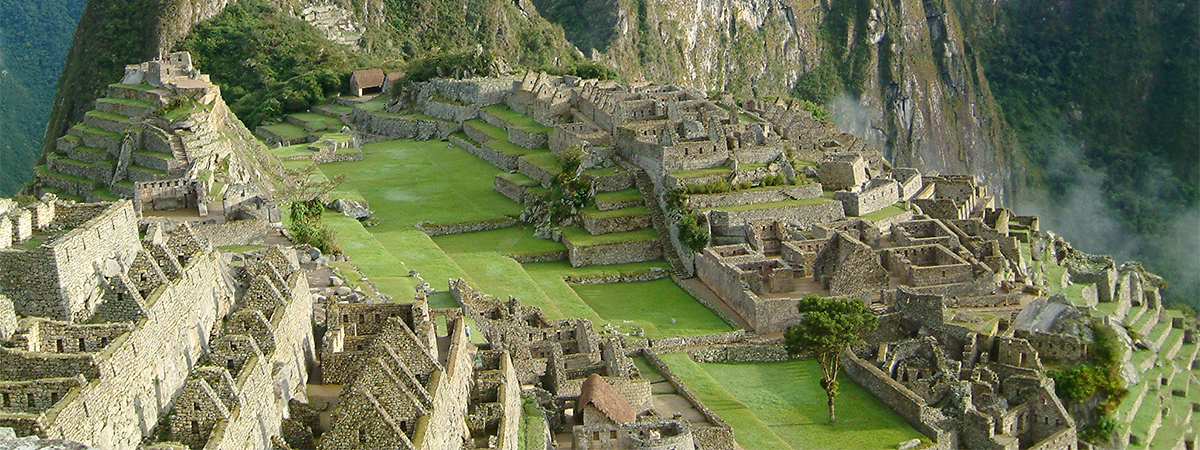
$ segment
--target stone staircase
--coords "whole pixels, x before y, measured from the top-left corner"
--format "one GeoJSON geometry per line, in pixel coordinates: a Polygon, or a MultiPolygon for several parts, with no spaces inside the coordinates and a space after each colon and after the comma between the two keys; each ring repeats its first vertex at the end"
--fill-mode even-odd
{"type": "Polygon", "coordinates": [[[670,242],[670,232],[666,219],[654,193],[654,186],[651,180],[644,170],[632,168],[635,174],[634,180],[637,188],[642,194],[644,203],[650,211],[651,219],[653,225],[658,234],[664,257],[670,264],[675,274],[682,277],[686,277],[688,272],[686,267],[670,242]]]}
{"type": "Polygon", "coordinates": [[[1129,392],[1116,411],[1116,419],[1120,423],[1117,444],[1123,448],[1138,449],[1170,449],[1185,448],[1200,439],[1200,421],[1196,414],[1200,409],[1200,364],[1196,361],[1200,353],[1200,344],[1186,342],[1184,330],[1175,326],[1182,316],[1180,312],[1153,307],[1139,306],[1131,309],[1125,323],[1132,332],[1142,334],[1135,329],[1147,330],[1144,339],[1154,344],[1151,349],[1136,350],[1130,359],[1141,377],[1137,384],[1128,387],[1129,392]]]}

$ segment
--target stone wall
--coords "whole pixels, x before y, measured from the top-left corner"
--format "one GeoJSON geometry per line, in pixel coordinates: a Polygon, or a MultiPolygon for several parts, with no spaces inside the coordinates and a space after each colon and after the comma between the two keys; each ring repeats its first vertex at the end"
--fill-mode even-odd
{"type": "Polygon", "coordinates": [[[900,193],[899,184],[893,180],[887,179],[875,179],[861,192],[854,192],[840,191],[834,194],[834,198],[842,202],[847,216],[862,216],[882,209],[895,203],[900,200],[900,193]]]}
{"type": "Polygon", "coordinates": [[[717,345],[690,350],[686,353],[694,360],[700,362],[736,363],[751,362],[774,362],[785,361],[791,358],[783,344],[745,343],[743,344],[717,345]]]}
{"type": "Polygon", "coordinates": [[[508,129],[510,143],[529,149],[539,149],[547,146],[548,139],[546,134],[529,132],[519,128],[510,126],[508,129]]]}
{"type": "Polygon", "coordinates": [[[227,313],[232,300],[231,291],[219,274],[219,257],[215,254],[197,253],[190,258],[181,278],[154,291],[146,301],[147,317],[138,323],[136,329],[114,342],[96,357],[100,375],[81,388],[72,390],[62,402],[46,412],[45,436],[71,439],[102,448],[118,450],[136,448],[165,411],[172,398],[182,387],[190,370],[202,354],[214,324],[227,313]]]}
{"type": "MultiPolygon", "coordinates": [[[[129,201],[123,200],[110,204],[103,204],[104,210],[66,233],[53,237],[37,249],[27,251],[14,249],[0,250],[0,291],[12,298],[18,314],[68,320],[85,320],[91,316],[102,295],[102,278],[96,269],[112,263],[128,264],[140,248],[136,224],[137,218],[129,201]]],[[[95,209],[73,209],[64,207],[62,219],[55,222],[67,228],[73,225],[95,209]]]]}
{"type": "Polygon", "coordinates": [[[414,138],[418,140],[444,139],[452,133],[460,130],[462,126],[458,123],[435,119],[425,119],[387,114],[376,114],[356,107],[353,114],[355,124],[361,129],[372,134],[382,135],[394,138],[414,138]]]}
{"type": "Polygon", "coordinates": [[[442,78],[430,80],[427,84],[442,97],[453,101],[481,106],[487,106],[502,103],[507,95],[513,91],[513,81],[517,81],[517,77],[500,77],[498,78],[473,78],[460,80],[456,79],[442,78]]]}
{"type": "Polygon", "coordinates": [[[653,226],[650,214],[637,215],[607,216],[600,214],[593,215],[585,211],[580,216],[582,226],[590,233],[594,235],[623,232],[652,227],[653,226]]]}
{"type": "Polygon", "coordinates": [[[274,231],[274,227],[265,220],[252,219],[228,222],[221,224],[200,224],[192,225],[192,230],[199,239],[215,247],[226,246],[259,245],[265,244],[268,234],[274,231]]]}
{"type": "Polygon", "coordinates": [[[444,370],[435,371],[429,382],[429,391],[432,395],[433,411],[428,415],[420,418],[412,441],[418,449],[438,450],[460,448],[462,439],[462,430],[466,429],[465,419],[473,381],[473,361],[476,350],[474,346],[466,336],[464,320],[458,319],[451,322],[450,345],[444,370]]]}
{"type": "Polygon", "coordinates": [[[425,221],[417,223],[416,227],[430,236],[438,236],[452,234],[458,234],[493,230],[512,227],[519,223],[518,219],[511,217],[491,219],[458,223],[442,224],[425,221]]]}
{"type": "Polygon", "coordinates": [[[687,205],[692,208],[701,209],[739,205],[775,202],[799,199],[807,199],[821,197],[823,193],[821,184],[815,183],[804,185],[753,189],[716,194],[697,194],[688,196],[687,205]]]}
{"type": "Polygon", "coordinates": [[[819,203],[784,206],[780,207],[737,211],[730,211],[712,210],[708,216],[710,224],[715,234],[731,236],[745,236],[745,226],[752,221],[771,219],[783,221],[794,221],[803,227],[811,224],[829,222],[843,219],[845,215],[842,205],[837,202],[823,202],[819,203]]]}
{"type": "Polygon", "coordinates": [[[562,241],[567,247],[569,259],[573,267],[600,265],[621,264],[654,260],[662,257],[662,250],[659,240],[623,242],[585,246],[575,246],[567,240],[562,241]]]}
{"type": "Polygon", "coordinates": [[[0,341],[8,341],[12,336],[18,325],[18,319],[15,313],[14,306],[10,298],[0,292],[0,341]]]}
{"type": "Polygon", "coordinates": [[[877,399],[886,405],[913,427],[922,433],[938,442],[942,442],[944,433],[932,426],[933,418],[942,416],[935,408],[930,408],[922,398],[894,380],[878,368],[850,352],[846,352],[841,356],[843,369],[847,376],[877,399]]]}

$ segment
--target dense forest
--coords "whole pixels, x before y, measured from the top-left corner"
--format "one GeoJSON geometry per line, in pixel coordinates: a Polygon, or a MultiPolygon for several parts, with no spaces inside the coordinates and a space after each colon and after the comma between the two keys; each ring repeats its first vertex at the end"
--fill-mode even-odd
{"type": "Polygon", "coordinates": [[[0,146],[0,196],[12,195],[31,179],[33,167],[40,154],[41,142],[51,108],[56,83],[63,66],[65,55],[86,0],[41,0],[37,2],[10,0],[0,0],[0,102],[0,146]]]}
{"type": "Polygon", "coordinates": [[[1011,170],[1020,188],[1013,202],[1018,212],[1041,214],[1044,227],[1058,232],[1082,251],[1113,254],[1118,260],[1137,259],[1172,284],[1163,294],[1169,299],[1200,306],[1200,126],[1200,2],[1171,0],[1016,0],[990,13],[971,11],[961,16],[979,20],[971,26],[976,49],[980,52],[993,90],[1028,162],[1011,170]]]}

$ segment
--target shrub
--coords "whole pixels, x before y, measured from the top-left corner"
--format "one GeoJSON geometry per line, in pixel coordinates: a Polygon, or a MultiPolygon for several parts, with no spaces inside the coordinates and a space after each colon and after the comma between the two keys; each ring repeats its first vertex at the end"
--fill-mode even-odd
{"type": "Polygon", "coordinates": [[[706,229],[701,223],[700,217],[695,212],[688,212],[681,217],[677,226],[680,241],[686,246],[694,252],[698,252],[704,249],[707,245],[710,237],[706,229]]]}
{"type": "Polygon", "coordinates": [[[335,233],[331,230],[324,228],[321,220],[321,216],[325,208],[319,198],[314,198],[310,200],[293,202],[290,207],[290,215],[291,223],[289,229],[293,241],[299,244],[309,245],[320,250],[325,254],[340,254],[341,250],[337,245],[335,233]]]}

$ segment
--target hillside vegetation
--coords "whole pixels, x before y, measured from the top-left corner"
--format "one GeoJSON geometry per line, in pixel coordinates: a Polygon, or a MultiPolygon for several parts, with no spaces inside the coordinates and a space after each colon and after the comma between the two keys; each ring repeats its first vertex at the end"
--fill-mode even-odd
{"type": "Polygon", "coordinates": [[[36,2],[9,0],[0,0],[0,67],[0,136],[4,137],[0,142],[0,196],[12,196],[32,177],[32,171],[40,153],[40,142],[50,114],[55,85],[63,66],[63,61],[77,21],[84,7],[85,0],[47,0],[36,2]]]}

